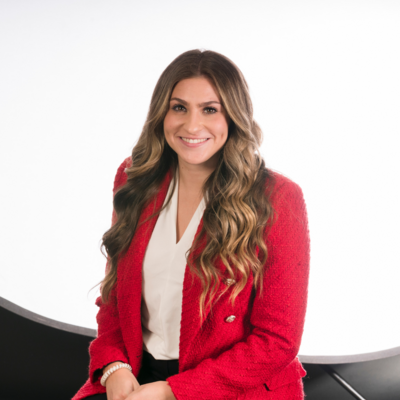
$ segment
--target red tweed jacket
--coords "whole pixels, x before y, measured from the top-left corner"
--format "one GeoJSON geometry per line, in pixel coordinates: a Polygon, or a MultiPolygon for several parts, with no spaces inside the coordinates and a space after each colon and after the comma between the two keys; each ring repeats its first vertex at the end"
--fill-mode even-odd
{"type": "MultiPolygon", "coordinates": [[[[268,234],[267,245],[269,250],[262,296],[253,292],[251,278],[232,306],[228,300],[231,288],[218,300],[202,325],[200,325],[198,301],[202,286],[198,278],[193,278],[187,266],[184,277],[179,357],[179,373],[167,379],[177,400],[219,399],[291,400],[304,398],[302,378],[306,374],[297,357],[303,331],[306,307],[309,269],[309,237],[306,210],[301,189],[295,183],[275,172],[275,187],[271,198],[275,211],[276,219],[268,234]],[[227,316],[237,316],[232,322],[227,321],[227,316]]],[[[141,306],[142,264],[147,246],[156,222],[156,217],[138,227],[126,255],[120,259],[118,267],[118,280],[109,303],[103,304],[100,297],[96,300],[99,310],[97,315],[98,335],[90,345],[89,379],[72,399],[77,400],[106,391],[99,383],[99,370],[109,363],[119,360],[129,363],[136,377],[141,367],[142,349],[141,306]]],[[[128,157],[118,169],[114,184],[114,191],[126,182],[127,177],[124,171],[131,161],[128,157]]],[[[162,207],[172,175],[168,173],[155,199],[156,207],[162,207]]],[[[142,210],[141,222],[153,212],[154,202],[142,210]]],[[[216,265],[224,271],[222,261],[216,265]]],[[[201,220],[196,236],[202,226],[201,220]]]]}

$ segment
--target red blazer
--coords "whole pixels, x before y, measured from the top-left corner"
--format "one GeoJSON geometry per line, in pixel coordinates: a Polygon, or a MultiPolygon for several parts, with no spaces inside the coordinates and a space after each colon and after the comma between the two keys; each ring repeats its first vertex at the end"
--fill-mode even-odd
{"type": "MultiPolygon", "coordinates": [[[[187,265],[184,278],[179,353],[179,373],[167,379],[177,400],[219,399],[290,400],[304,398],[302,378],[306,373],[297,357],[303,331],[306,307],[309,269],[309,237],[306,210],[302,192],[299,186],[280,174],[274,173],[276,180],[271,200],[275,210],[276,219],[268,235],[267,245],[269,250],[262,296],[253,294],[251,277],[233,305],[228,301],[231,288],[216,303],[204,322],[200,327],[198,299],[201,292],[201,284],[197,276],[193,278],[187,265]],[[237,316],[231,323],[226,320],[231,315],[237,316]]],[[[77,400],[106,391],[99,383],[99,370],[109,363],[118,360],[131,364],[134,375],[138,375],[141,365],[143,343],[142,338],[141,313],[142,264],[147,246],[157,219],[156,217],[139,226],[125,255],[119,260],[117,285],[112,291],[109,303],[103,304],[100,297],[95,302],[100,307],[97,315],[98,335],[89,348],[90,355],[89,378],[72,400],[77,400]]],[[[126,182],[127,176],[123,170],[130,165],[131,159],[127,158],[118,169],[114,184],[114,191],[126,182]]],[[[172,176],[168,173],[155,199],[156,207],[162,207],[172,176]]],[[[153,213],[154,202],[142,210],[140,222],[153,213]]],[[[219,261],[215,264],[224,271],[223,263],[219,261]]],[[[196,236],[202,226],[201,220],[196,236]]]]}

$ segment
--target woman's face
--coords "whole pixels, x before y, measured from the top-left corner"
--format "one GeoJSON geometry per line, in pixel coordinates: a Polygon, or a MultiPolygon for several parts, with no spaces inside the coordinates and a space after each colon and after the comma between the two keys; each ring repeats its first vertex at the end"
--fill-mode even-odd
{"type": "Polygon", "coordinates": [[[170,146],[177,154],[180,165],[185,164],[197,165],[209,169],[215,169],[218,159],[218,153],[227,140],[228,134],[229,118],[221,103],[221,99],[214,85],[206,77],[197,77],[182,80],[176,84],[171,96],[169,108],[164,120],[164,132],[166,140],[170,146]]]}

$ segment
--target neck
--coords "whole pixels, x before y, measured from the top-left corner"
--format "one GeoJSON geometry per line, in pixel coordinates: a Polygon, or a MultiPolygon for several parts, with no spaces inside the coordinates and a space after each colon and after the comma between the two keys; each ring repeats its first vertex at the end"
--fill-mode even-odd
{"type": "Polygon", "coordinates": [[[204,183],[213,171],[214,171],[215,167],[201,165],[194,165],[183,163],[179,163],[178,167],[179,175],[179,184],[180,188],[186,192],[191,193],[195,196],[202,197],[202,188],[204,183]]]}

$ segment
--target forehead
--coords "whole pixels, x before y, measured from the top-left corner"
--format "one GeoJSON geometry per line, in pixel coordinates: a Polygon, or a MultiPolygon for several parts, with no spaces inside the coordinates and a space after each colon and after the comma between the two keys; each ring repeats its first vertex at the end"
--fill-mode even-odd
{"type": "Polygon", "coordinates": [[[184,79],[178,82],[172,92],[171,97],[178,97],[183,99],[187,101],[197,101],[201,99],[205,101],[216,100],[220,101],[220,97],[218,91],[210,80],[204,77],[196,77],[184,79]]]}

